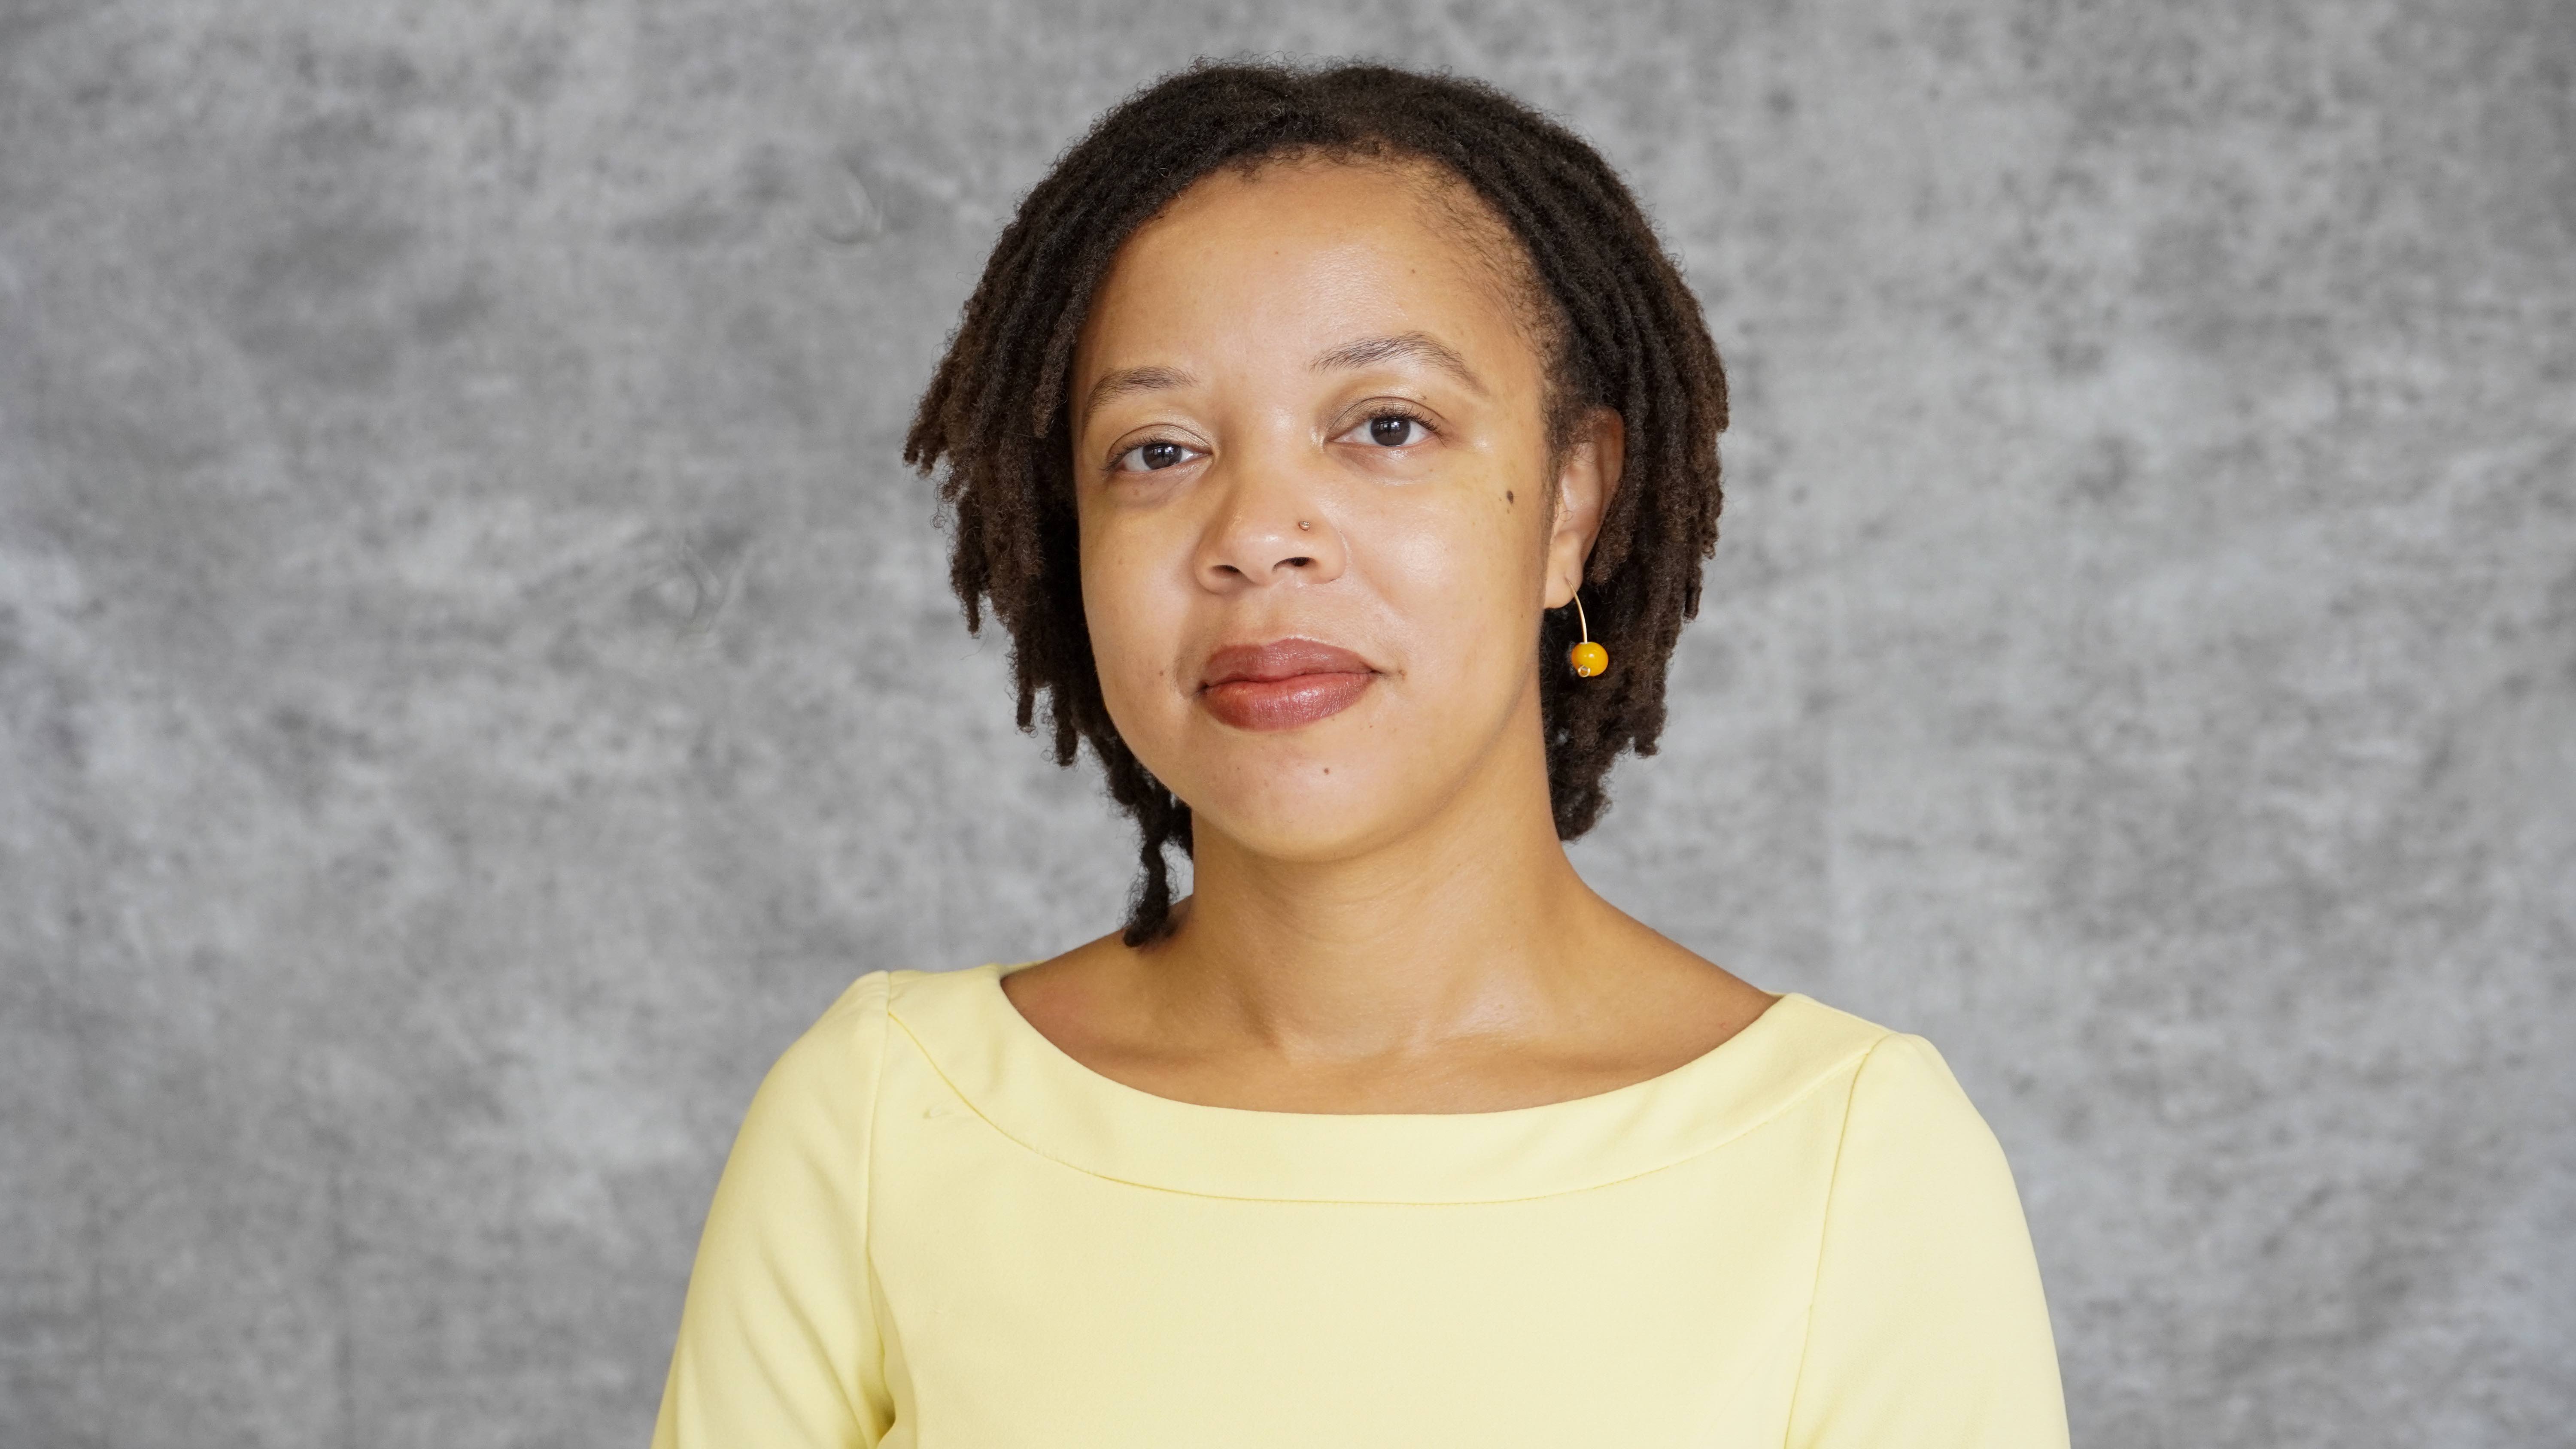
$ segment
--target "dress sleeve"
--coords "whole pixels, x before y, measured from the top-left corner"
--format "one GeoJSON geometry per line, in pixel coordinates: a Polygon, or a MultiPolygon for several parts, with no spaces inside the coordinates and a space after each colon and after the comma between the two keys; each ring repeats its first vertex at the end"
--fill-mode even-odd
{"type": "Polygon", "coordinates": [[[700,1242],[652,1444],[654,1449],[844,1449],[877,1445],[892,1417],[868,1258],[869,1175],[877,1086],[886,1037],[888,977],[865,975],[776,1062],[755,1094],[716,1189],[700,1242]]]}
{"type": "Polygon", "coordinates": [[[2031,1241],[2012,1179],[1998,1142],[1930,1044],[1917,1037],[1892,1035],[1875,1047],[1856,1074],[1825,1214],[1817,1278],[1787,1445],[1800,1449],[2065,1449],[2068,1431],[2052,1334],[2031,1241]]]}

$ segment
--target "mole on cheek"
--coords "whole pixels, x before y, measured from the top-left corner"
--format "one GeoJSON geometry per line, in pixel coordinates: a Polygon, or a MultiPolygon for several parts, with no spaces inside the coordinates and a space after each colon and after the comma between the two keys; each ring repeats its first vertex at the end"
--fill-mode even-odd
{"type": "Polygon", "coordinates": [[[1506,494],[1507,506],[1510,505],[1516,501],[1516,494],[1511,490],[1507,490],[1506,494]]]}

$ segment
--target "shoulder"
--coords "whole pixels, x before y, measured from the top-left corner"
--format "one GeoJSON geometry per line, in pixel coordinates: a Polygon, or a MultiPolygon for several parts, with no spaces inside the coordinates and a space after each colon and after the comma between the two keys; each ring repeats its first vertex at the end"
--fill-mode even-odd
{"type": "Polygon", "coordinates": [[[890,969],[861,974],[776,1060],[759,1089],[765,1105],[843,1110],[871,1101],[884,1078],[885,1063],[898,1042],[906,1038],[990,1035],[990,1002],[997,965],[954,970],[890,969]]]}
{"type": "Polygon", "coordinates": [[[1975,1110],[1942,1054],[1927,1038],[1891,1028],[1793,992],[1781,998],[1772,1010],[1789,1016],[1809,1058],[1836,1064],[1832,1075],[1843,1080],[1850,1093],[1854,1114],[1976,1118],[1975,1110]]]}
{"type": "Polygon", "coordinates": [[[1879,1029],[1852,1063],[1819,1241],[1807,1345],[1789,1442],[1793,1445],[1968,1444],[2063,1449],[2067,1434],[2047,1308],[2017,1191],[2000,1145],[1935,1047],[1921,1036],[1879,1029]]]}
{"type": "Polygon", "coordinates": [[[1846,1200],[1858,1183],[1930,1172],[1949,1182],[1965,1177],[2009,1180],[1995,1136],[1933,1042],[1792,993],[1772,1006],[1780,1037],[1794,1044],[1783,1063],[1807,1091],[1822,1090],[1824,1103],[1841,1107],[1835,1175],[1846,1200]]]}
{"type": "Polygon", "coordinates": [[[853,1065],[871,1065],[882,1052],[890,1001],[896,977],[920,974],[911,972],[874,971],[859,976],[780,1056],[770,1072],[773,1080],[783,1076],[796,1081],[824,1081],[853,1065]]]}
{"type": "Polygon", "coordinates": [[[1875,1219],[1907,1239],[1938,1237],[1946,1232],[1993,1231],[2018,1239],[2024,1232],[2015,1185],[2000,1144],[1937,1048],[1923,1036],[1897,1031],[1795,996],[1816,1037],[1837,1041],[1842,1065],[1829,1076],[1841,1089],[1842,1120],[1830,1187],[1833,1216],[1847,1229],[1875,1219]]]}
{"type": "Polygon", "coordinates": [[[1852,1110],[1855,1118],[1898,1118],[1917,1128],[1938,1126],[1987,1136],[1984,1123],[1940,1051],[1924,1036],[1888,1030],[1874,1039],[1854,1069],[1852,1110]]]}
{"type": "Polygon", "coordinates": [[[882,1073],[890,1022],[889,1002],[901,978],[921,974],[908,971],[875,971],[859,976],[771,1063],[755,1094],[743,1125],[745,1135],[806,1137],[817,1127],[845,1136],[870,1112],[882,1073]]]}

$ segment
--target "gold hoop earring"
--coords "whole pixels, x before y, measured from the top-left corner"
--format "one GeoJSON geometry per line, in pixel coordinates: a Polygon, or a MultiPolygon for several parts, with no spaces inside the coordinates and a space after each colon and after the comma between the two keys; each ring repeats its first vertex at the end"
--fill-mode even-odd
{"type": "Polygon", "coordinates": [[[1573,673],[1580,678],[1595,677],[1607,669],[1608,657],[1605,647],[1588,640],[1588,620],[1585,616],[1578,587],[1573,597],[1583,640],[1569,650],[1568,661],[1573,673]]]}

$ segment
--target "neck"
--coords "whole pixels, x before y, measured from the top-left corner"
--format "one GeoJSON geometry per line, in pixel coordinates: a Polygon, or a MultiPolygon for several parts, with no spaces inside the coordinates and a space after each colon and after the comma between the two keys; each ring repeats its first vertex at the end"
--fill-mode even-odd
{"type": "Polygon", "coordinates": [[[1204,1028],[1244,1033],[1292,1056],[1339,1059],[1400,1056],[1472,1036],[1513,1036],[1567,1003],[1581,959],[1574,946],[1609,908],[1579,878],[1555,834],[1539,730],[1534,719],[1498,741],[1498,751],[1441,810],[1402,834],[1330,860],[1285,860],[1263,855],[1204,825],[1194,841],[1194,889],[1172,938],[1147,953],[1162,1009],[1204,1028]]]}

